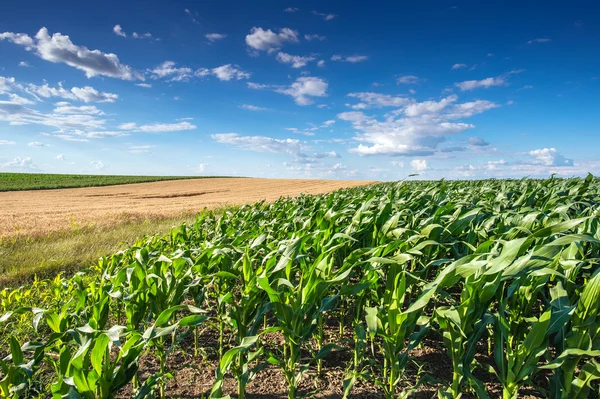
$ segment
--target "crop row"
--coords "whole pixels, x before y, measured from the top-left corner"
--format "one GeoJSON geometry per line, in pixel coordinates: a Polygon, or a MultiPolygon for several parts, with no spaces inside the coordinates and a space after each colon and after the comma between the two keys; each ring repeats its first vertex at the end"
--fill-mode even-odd
{"type": "Polygon", "coordinates": [[[195,353],[200,353],[199,328],[212,328],[219,336],[215,346],[219,359],[210,398],[225,397],[223,379],[230,374],[237,380],[237,397],[244,398],[247,385],[267,367],[279,368],[286,379],[289,399],[299,397],[298,386],[307,373],[322,374],[323,360],[341,347],[325,339],[325,330],[335,322],[341,333],[352,331],[351,352],[342,389],[345,397],[350,395],[357,379],[374,380],[385,397],[408,397],[431,379],[407,373],[407,366],[418,361],[413,355],[429,336],[443,341],[453,372],[438,393],[440,398],[457,398],[467,392],[483,399],[491,395],[480,376],[482,372],[494,377],[505,399],[518,397],[526,386],[541,396],[556,399],[598,397],[600,373],[600,235],[599,212],[600,184],[590,176],[586,179],[450,182],[397,182],[345,190],[318,196],[304,196],[241,207],[221,214],[206,211],[198,215],[195,225],[175,227],[168,236],[147,238],[129,249],[100,260],[97,265],[70,278],[60,277],[0,293],[1,353],[0,396],[15,397],[52,394],[54,398],[164,397],[170,373],[167,360],[188,336],[194,338],[195,353]],[[141,379],[140,358],[156,357],[159,371],[141,379]],[[282,336],[281,347],[266,345],[266,336],[282,336]]]}

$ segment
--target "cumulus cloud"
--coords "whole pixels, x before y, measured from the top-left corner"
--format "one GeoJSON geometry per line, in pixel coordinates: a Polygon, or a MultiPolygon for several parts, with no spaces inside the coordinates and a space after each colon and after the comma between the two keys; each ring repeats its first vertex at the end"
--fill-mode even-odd
{"type": "Polygon", "coordinates": [[[77,129],[82,130],[102,129],[105,123],[104,119],[98,118],[98,115],[82,114],[63,114],[56,112],[48,113],[44,113],[25,106],[16,102],[8,101],[0,101],[0,121],[4,121],[8,122],[12,125],[35,124],[54,127],[59,129],[63,132],[77,129]]]}
{"type": "Polygon", "coordinates": [[[256,112],[262,111],[266,111],[269,109],[267,108],[261,107],[253,105],[247,104],[243,104],[239,107],[245,110],[255,111],[256,112]]]}
{"type": "Polygon", "coordinates": [[[241,136],[236,133],[224,133],[222,134],[212,134],[211,137],[219,143],[232,145],[247,150],[261,152],[281,153],[296,154],[304,148],[298,139],[278,139],[262,136],[241,136]]]}
{"type": "Polygon", "coordinates": [[[141,34],[133,31],[132,36],[135,39],[152,39],[152,34],[148,32],[146,33],[141,34]]]}
{"type": "Polygon", "coordinates": [[[479,147],[487,146],[491,143],[486,142],[483,138],[479,137],[469,137],[468,142],[469,145],[479,147]]]}
{"type": "Polygon", "coordinates": [[[497,77],[491,77],[480,80],[470,80],[457,83],[454,85],[462,91],[470,91],[479,88],[488,88],[498,86],[503,86],[508,85],[507,78],[511,75],[520,73],[524,70],[513,70],[497,77]]]}
{"type": "Polygon", "coordinates": [[[238,66],[232,66],[231,64],[228,64],[212,69],[212,74],[216,76],[219,80],[224,81],[228,81],[233,79],[237,80],[246,79],[250,78],[250,74],[241,70],[238,66]]]}
{"type": "Polygon", "coordinates": [[[151,88],[152,86],[152,84],[144,83],[140,83],[135,85],[143,88],[151,88]]]}
{"type": "Polygon", "coordinates": [[[170,123],[156,123],[140,125],[132,122],[126,123],[119,125],[119,129],[135,132],[152,133],[172,132],[179,131],[193,130],[198,127],[186,121],[181,121],[183,122],[168,124],[170,123]]]}
{"type": "Polygon", "coordinates": [[[117,55],[112,53],[104,53],[99,50],[90,50],[84,46],[75,45],[71,40],[69,36],[58,33],[54,33],[51,37],[46,27],[42,27],[38,32],[33,39],[25,34],[7,32],[0,34],[0,40],[8,40],[16,44],[24,46],[28,50],[35,49],[38,56],[47,61],[54,63],[62,63],[83,71],[88,78],[99,76],[104,76],[127,80],[144,80],[143,75],[139,73],[129,66],[121,63],[117,55]]]}
{"type": "Polygon", "coordinates": [[[438,102],[434,101],[426,101],[419,103],[418,102],[410,104],[405,108],[405,114],[412,117],[417,116],[424,114],[437,113],[441,111],[449,105],[457,101],[458,96],[452,95],[443,99],[438,102]]]}
{"type": "Polygon", "coordinates": [[[330,59],[333,61],[347,62],[351,63],[355,63],[362,62],[368,60],[368,56],[362,55],[343,56],[338,54],[337,55],[333,55],[330,59]]]}
{"type": "Polygon", "coordinates": [[[105,164],[100,160],[96,161],[92,161],[89,163],[97,169],[100,170],[105,168],[105,164]]]}
{"type": "Polygon", "coordinates": [[[248,79],[250,74],[240,69],[239,66],[230,64],[223,65],[212,69],[200,68],[195,71],[187,67],[177,67],[175,62],[171,61],[166,61],[149,71],[153,79],[170,78],[166,81],[186,82],[194,76],[202,78],[211,75],[213,75],[222,81],[248,79]]]}
{"type": "Polygon", "coordinates": [[[291,13],[299,11],[299,8],[293,7],[289,7],[285,9],[284,8],[284,12],[289,12],[291,13]]]}
{"type": "Polygon", "coordinates": [[[295,55],[288,54],[283,52],[279,52],[276,57],[279,62],[289,64],[294,68],[300,68],[306,66],[308,62],[315,60],[315,57],[306,57],[295,55]]]}
{"type": "Polygon", "coordinates": [[[310,105],[315,101],[310,97],[323,97],[327,95],[326,92],[329,84],[323,79],[315,77],[300,77],[287,88],[280,88],[275,90],[276,92],[288,95],[292,97],[298,105],[310,105]]]}
{"type": "Polygon", "coordinates": [[[33,39],[29,35],[22,33],[5,32],[0,34],[0,40],[7,40],[15,44],[20,45],[25,47],[27,51],[31,50],[35,47],[35,43],[33,39]]]}
{"type": "Polygon", "coordinates": [[[305,34],[304,36],[307,41],[317,40],[322,41],[326,39],[326,37],[321,35],[315,34],[305,34]]]}
{"type": "Polygon", "coordinates": [[[32,142],[28,143],[28,146],[35,147],[43,147],[48,146],[40,142],[35,141],[37,142],[32,142]]]}
{"type": "Polygon", "coordinates": [[[281,28],[278,34],[269,29],[265,30],[260,27],[253,27],[250,34],[247,35],[245,39],[247,45],[255,50],[266,51],[271,52],[275,51],[287,42],[298,42],[298,32],[289,28],[281,28]]]}
{"type": "Polygon", "coordinates": [[[467,65],[462,63],[457,63],[453,65],[451,69],[453,70],[465,68],[467,67],[467,65]]]}
{"type": "Polygon", "coordinates": [[[55,159],[60,161],[64,161],[66,160],[66,156],[65,158],[64,154],[60,154],[56,156],[55,159]]]}
{"type": "Polygon", "coordinates": [[[59,102],[55,104],[56,107],[53,112],[60,114],[70,114],[91,115],[104,115],[104,113],[95,106],[74,106],[67,102],[59,102]]]}
{"type": "Polygon", "coordinates": [[[32,67],[27,61],[22,61],[17,64],[21,67],[29,68],[32,67]]]}
{"type": "Polygon", "coordinates": [[[4,163],[0,163],[0,168],[4,169],[17,170],[38,170],[38,167],[35,165],[30,157],[16,157],[11,161],[4,163]]]}
{"type": "Polygon", "coordinates": [[[211,42],[215,42],[219,40],[221,40],[227,37],[227,35],[226,34],[216,33],[208,33],[210,34],[206,34],[205,37],[207,39],[211,42]]]}
{"type": "Polygon", "coordinates": [[[507,84],[506,79],[502,76],[497,77],[493,77],[487,78],[480,80],[472,80],[460,82],[455,84],[461,91],[468,91],[473,90],[479,88],[488,88],[496,86],[503,86],[507,84]]]}
{"type": "Polygon", "coordinates": [[[382,107],[400,107],[410,103],[410,99],[405,97],[383,94],[372,92],[356,92],[347,94],[348,97],[356,98],[360,100],[359,104],[350,105],[348,104],[349,107],[355,109],[381,108],[382,107]]]}
{"type": "Polygon", "coordinates": [[[118,98],[117,94],[105,92],[101,92],[91,86],[77,87],[73,87],[70,89],[65,89],[60,82],[58,87],[51,87],[46,83],[40,86],[32,84],[28,84],[24,89],[25,92],[36,97],[48,98],[55,97],[76,101],[81,101],[86,103],[93,102],[103,103],[106,102],[115,102],[118,98]]]}
{"type": "Polygon", "coordinates": [[[565,158],[556,148],[543,148],[529,151],[528,155],[534,158],[534,163],[543,165],[548,166],[573,166],[573,160],[565,158]]]}
{"type": "Polygon", "coordinates": [[[191,68],[183,67],[182,68],[176,67],[176,63],[173,61],[166,61],[161,64],[153,69],[149,70],[153,79],[157,79],[161,78],[170,77],[169,81],[186,81],[193,76],[193,71],[191,68]]]}
{"type": "Polygon", "coordinates": [[[329,21],[332,20],[338,16],[336,14],[328,13],[323,13],[316,11],[313,10],[312,13],[315,15],[322,17],[325,21],[329,21]]]}
{"type": "Polygon", "coordinates": [[[396,80],[397,84],[408,84],[410,85],[419,83],[422,80],[416,76],[412,75],[406,75],[402,76],[398,76],[396,80]]]}
{"type": "Polygon", "coordinates": [[[325,62],[324,60],[320,60],[317,62],[317,66],[322,68],[323,67],[325,66],[325,62]]]}
{"type": "Polygon", "coordinates": [[[125,32],[124,32],[119,24],[118,24],[113,27],[113,32],[118,36],[125,37],[127,36],[125,32]]]}
{"type": "Polygon", "coordinates": [[[419,156],[429,156],[441,151],[440,146],[449,137],[473,128],[472,124],[456,121],[483,112],[498,106],[493,103],[485,101],[477,101],[457,104],[458,97],[454,94],[438,101],[417,102],[411,98],[389,96],[376,93],[350,93],[361,100],[360,106],[354,108],[363,109],[385,107],[397,107],[397,109],[386,114],[382,121],[361,111],[344,112],[337,115],[339,119],[350,122],[359,133],[355,136],[355,140],[360,142],[359,146],[349,150],[360,155],[419,156]]]}
{"type": "Polygon", "coordinates": [[[426,160],[422,159],[415,159],[411,161],[410,164],[413,169],[413,170],[421,172],[424,171],[428,169],[428,164],[426,160]]]}

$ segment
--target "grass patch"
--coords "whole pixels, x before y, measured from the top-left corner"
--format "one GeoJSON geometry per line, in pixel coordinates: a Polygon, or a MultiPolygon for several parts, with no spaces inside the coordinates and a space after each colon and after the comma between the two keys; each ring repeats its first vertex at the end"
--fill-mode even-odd
{"type": "Polygon", "coordinates": [[[0,191],[14,191],[29,190],[50,189],[71,188],[90,187],[114,185],[149,182],[173,180],[215,178],[223,178],[228,176],[136,176],[114,175],[89,175],[55,174],[12,173],[0,173],[0,191]]]}
{"type": "Polygon", "coordinates": [[[39,278],[48,278],[62,272],[70,273],[90,266],[103,256],[108,255],[131,246],[136,240],[145,236],[167,233],[172,227],[187,223],[193,223],[195,219],[195,213],[187,213],[176,217],[135,220],[130,220],[114,226],[88,226],[57,232],[45,236],[27,237],[23,236],[0,240],[0,288],[25,284],[33,280],[35,276],[39,278]]]}

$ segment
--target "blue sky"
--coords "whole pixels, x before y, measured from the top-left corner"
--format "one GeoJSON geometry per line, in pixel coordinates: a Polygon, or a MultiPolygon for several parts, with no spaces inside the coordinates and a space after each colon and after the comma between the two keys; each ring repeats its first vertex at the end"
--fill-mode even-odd
{"type": "Polygon", "coordinates": [[[600,160],[597,149],[600,144],[600,5],[596,2],[531,2],[432,1],[414,2],[257,2],[127,2],[14,2],[0,4],[0,171],[121,174],[208,175],[396,180],[417,172],[421,178],[473,178],[600,174],[600,160]]]}

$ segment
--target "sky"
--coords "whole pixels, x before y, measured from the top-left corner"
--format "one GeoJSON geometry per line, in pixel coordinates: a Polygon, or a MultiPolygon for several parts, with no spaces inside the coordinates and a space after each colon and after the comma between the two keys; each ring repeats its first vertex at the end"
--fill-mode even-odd
{"type": "Polygon", "coordinates": [[[422,179],[460,179],[577,176],[600,173],[600,3],[593,1],[450,1],[407,2],[289,1],[156,1],[152,2],[10,1],[0,3],[0,172],[172,175],[221,175],[263,177],[399,180],[416,173],[422,179]]]}

